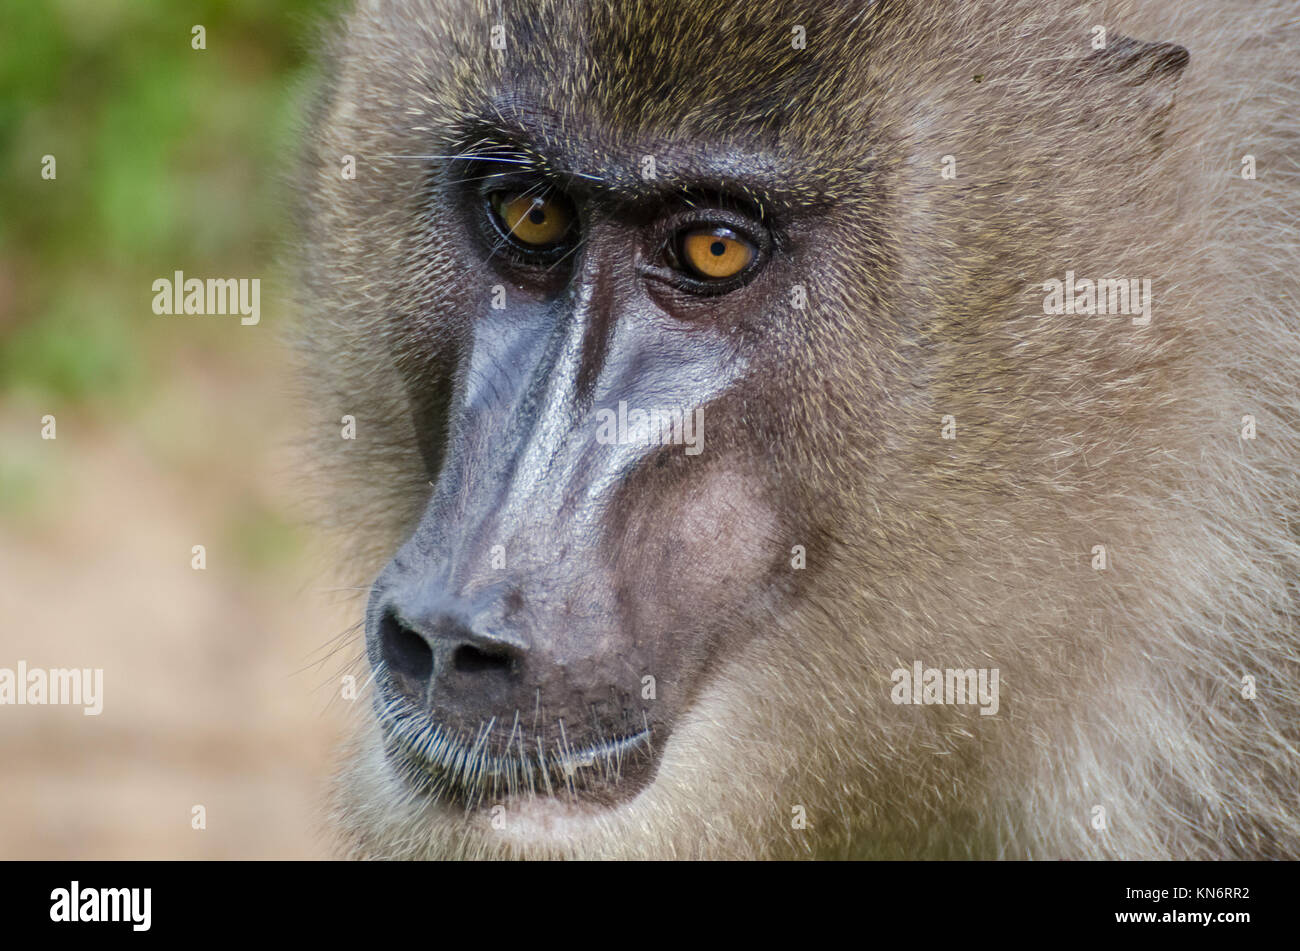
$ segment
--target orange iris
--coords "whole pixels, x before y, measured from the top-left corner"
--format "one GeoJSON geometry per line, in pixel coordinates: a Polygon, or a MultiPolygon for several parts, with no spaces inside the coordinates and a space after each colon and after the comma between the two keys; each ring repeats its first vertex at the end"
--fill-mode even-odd
{"type": "Polygon", "coordinates": [[[729,230],[715,228],[691,231],[684,236],[681,243],[682,257],[687,265],[700,276],[711,279],[724,279],[737,275],[754,260],[755,250],[752,245],[729,230]]]}
{"type": "Polygon", "coordinates": [[[492,206],[507,233],[513,238],[526,245],[540,247],[556,244],[567,235],[572,219],[572,214],[564,202],[553,197],[542,197],[519,193],[499,192],[491,196],[492,206]]]}

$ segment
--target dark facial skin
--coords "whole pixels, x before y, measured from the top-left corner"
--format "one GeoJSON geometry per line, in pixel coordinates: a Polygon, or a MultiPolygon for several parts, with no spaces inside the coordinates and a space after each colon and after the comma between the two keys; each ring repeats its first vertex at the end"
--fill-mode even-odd
{"type": "Polygon", "coordinates": [[[778,201],[758,204],[717,166],[761,167],[750,155],[691,155],[715,166],[664,188],[634,176],[635,153],[587,174],[582,156],[540,151],[525,129],[474,128],[449,162],[434,169],[429,186],[455,223],[454,244],[478,286],[473,304],[434,358],[405,372],[435,487],[419,526],[375,584],[367,616],[367,642],[391,754],[417,785],[471,805],[489,794],[559,790],[603,800],[632,794],[654,775],[655,755],[719,649],[734,649],[770,602],[787,594],[789,547],[774,498],[773,429],[758,434],[745,419],[779,395],[763,384],[777,371],[764,356],[789,291],[784,278],[798,229],[778,201]],[[622,403],[628,410],[667,412],[692,424],[677,437],[609,439],[622,403]],[[560,222],[562,235],[526,229],[560,222]]]}

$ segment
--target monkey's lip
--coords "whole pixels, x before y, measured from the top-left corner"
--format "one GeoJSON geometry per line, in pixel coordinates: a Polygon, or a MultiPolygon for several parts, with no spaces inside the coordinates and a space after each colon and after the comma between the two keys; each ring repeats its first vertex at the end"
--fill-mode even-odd
{"type": "Polygon", "coordinates": [[[651,728],[580,747],[547,749],[538,741],[531,748],[526,741],[508,742],[505,750],[489,750],[485,733],[472,743],[453,735],[423,716],[398,714],[379,718],[387,756],[410,786],[433,797],[472,807],[518,796],[552,797],[611,803],[630,797],[645,785],[653,771],[654,760],[651,728]]]}

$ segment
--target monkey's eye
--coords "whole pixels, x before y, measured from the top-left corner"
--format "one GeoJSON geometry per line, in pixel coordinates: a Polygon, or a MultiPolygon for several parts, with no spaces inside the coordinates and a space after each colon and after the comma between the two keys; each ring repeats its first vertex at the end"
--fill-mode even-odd
{"type": "Polygon", "coordinates": [[[753,244],[729,228],[720,227],[685,229],[676,239],[676,263],[696,277],[707,280],[724,280],[738,275],[752,263],[757,255],[757,250],[753,244]]]}
{"type": "Polygon", "coordinates": [[[537,196],[527,191],[496,191],[488,197],[498,227],[504,235],[526,250],[547,250],[555,248],[568,236],[574,217],[572,205],[560,195],[537,196]]]}

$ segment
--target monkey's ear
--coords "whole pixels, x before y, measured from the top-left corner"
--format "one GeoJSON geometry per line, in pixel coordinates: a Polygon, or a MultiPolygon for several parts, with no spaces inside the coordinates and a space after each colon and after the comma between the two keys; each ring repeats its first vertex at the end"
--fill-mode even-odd
{"type": "Polygon", "coordinates": [[[1188,50],[1178,44],[1159,42],[1143,42],[1127,37],[1117,37],[1104,48],[1089,55],[1083,62],[1084,70],[1111,86],[1125,109],[1138,111],[1144,115],[1149,133],[1152,137],[1160,136],[1166,126],[1180,76],[1191,58],[1188,50]]]}

